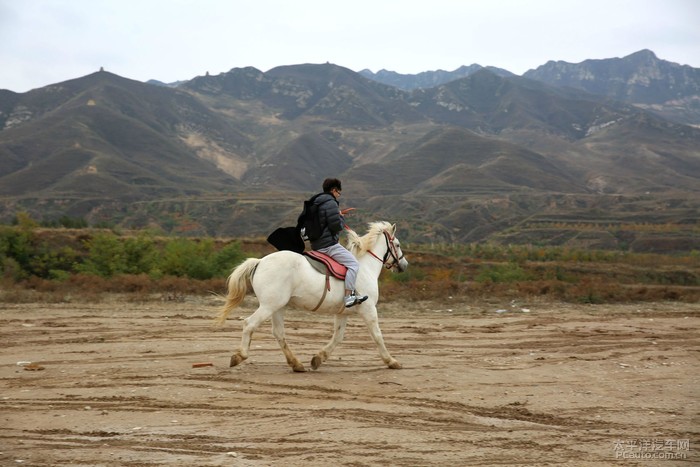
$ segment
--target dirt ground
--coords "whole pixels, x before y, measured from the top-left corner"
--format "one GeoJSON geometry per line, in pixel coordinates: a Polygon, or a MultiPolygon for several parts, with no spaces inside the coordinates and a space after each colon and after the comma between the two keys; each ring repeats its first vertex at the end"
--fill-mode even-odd
{"type": "MultiPolygon", "coordinates": [[[[380,323],[389,350],[404,366],[399,371],[385,368],[360,317],[351,317],[344,342],[319,370],[293,374],[266,323],[254,337],[249,361],[229,369],[229,359],[240,338],[241,319],[254,310],[252,299],[222,327],[212,325],[219,303],[215,298],[189,298],[181,302],[132,302],[118,297],[94,304],[0,304],[0,465],[142,466],[267,466],[576,465],[698,465],[700,461],[700,306],[674,303],[637,304],[620,306],[458,301],[380,304],[380,323]]],[[[331,336],[332,318],[293,311],[286,314],[289,345],[306,365],[331,336]]]]}

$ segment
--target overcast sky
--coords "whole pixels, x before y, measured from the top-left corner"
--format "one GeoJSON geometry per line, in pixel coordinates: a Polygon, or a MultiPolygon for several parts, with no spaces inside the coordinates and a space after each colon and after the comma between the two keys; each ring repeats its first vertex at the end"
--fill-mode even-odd
{"type": "Polygon", "coordinates": [[[252,66],[264,71],[282,65],[329,62],[358,71],[367,68],[375,72],[382,69],[411,74],[431,70],[453,70],[462,65],[496,66],[519,74],[555,59],[579,64],[582,60],[622,57],[642,49],[651,49],[661,59],[700,68],[700,0],[292,0],[0,0],[0,88],[21,92],[90,74],[102,67],[121,76],[142,81],[153,79],[171,83],[207,73],[216,74],[238,67],[252,66]]]}

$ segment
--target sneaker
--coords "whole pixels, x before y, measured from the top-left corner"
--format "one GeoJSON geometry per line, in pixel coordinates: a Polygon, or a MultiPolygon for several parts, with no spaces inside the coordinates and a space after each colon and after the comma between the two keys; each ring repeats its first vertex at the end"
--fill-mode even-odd
{"type": "Polygon", "coordinates": [[[355,305],[360,304],[368,299],[368,296],[364,295],[365,296],[358,296],[354,290],[352,293],[344,298],[345,307],[351,307],[355,305]]]}

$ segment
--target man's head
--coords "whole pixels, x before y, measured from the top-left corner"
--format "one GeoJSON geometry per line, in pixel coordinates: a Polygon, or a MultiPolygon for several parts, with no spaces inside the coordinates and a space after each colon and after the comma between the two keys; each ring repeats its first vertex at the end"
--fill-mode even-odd
{"type": "Polygon", "coordinates": [[[335,178],[328,178],[324,180],[323,185],[323,189],[324,193],[330,193],[335,189],[339,194],[342,190],[341,181],[335,178]]]}

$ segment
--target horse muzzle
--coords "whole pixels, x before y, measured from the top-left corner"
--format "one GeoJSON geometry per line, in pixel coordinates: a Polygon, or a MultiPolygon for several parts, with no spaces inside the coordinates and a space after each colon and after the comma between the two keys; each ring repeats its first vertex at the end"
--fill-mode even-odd
{"type": "Polygon", "coordinates": [[[405,258],[401,258],[396,265],[398,272],[403,272],[407,270],[409,264],[407,260],[405,258]]]}

